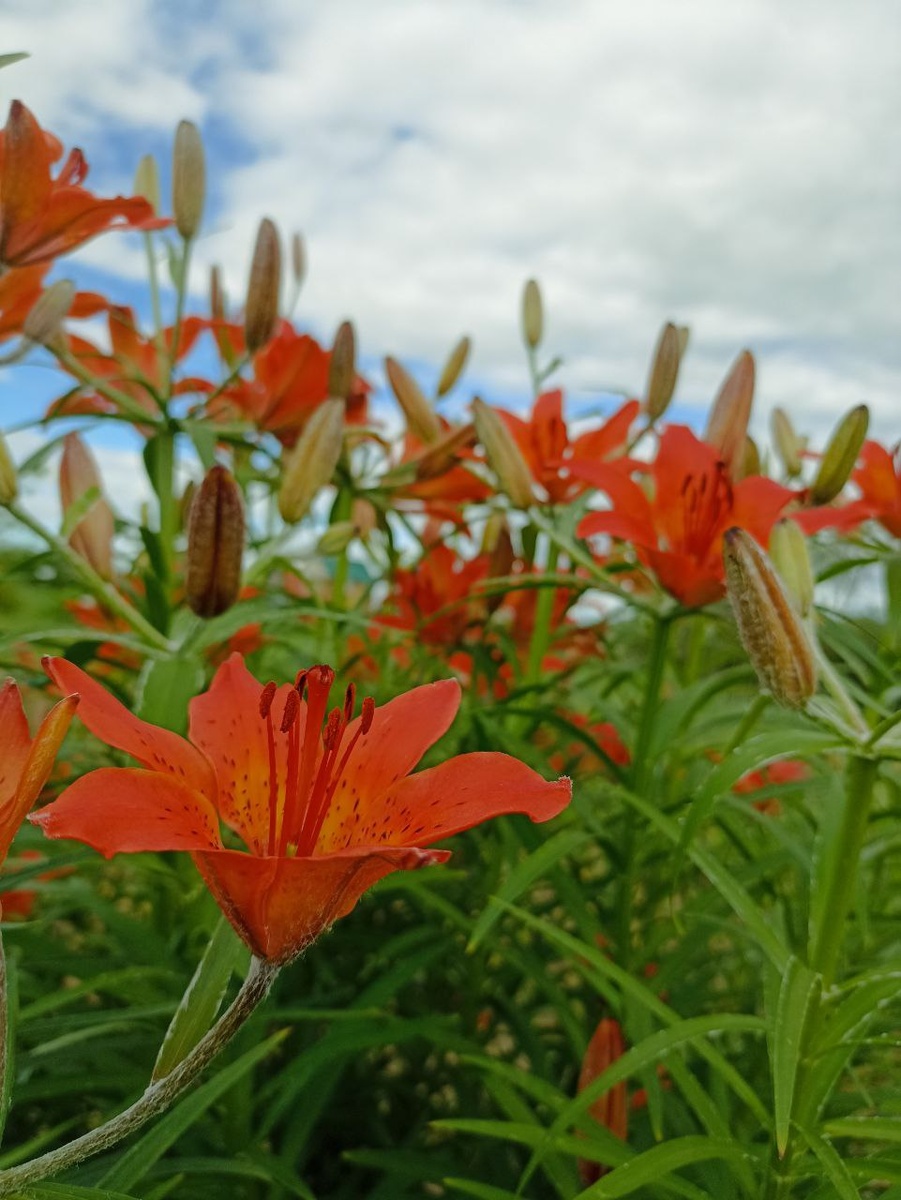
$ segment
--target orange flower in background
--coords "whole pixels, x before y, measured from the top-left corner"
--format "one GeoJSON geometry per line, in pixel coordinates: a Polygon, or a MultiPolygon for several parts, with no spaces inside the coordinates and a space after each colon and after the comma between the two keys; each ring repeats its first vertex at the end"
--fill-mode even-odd
{"type": "MultiPolygon", "coordinates": [[[[625,1044],[620,1023],[613,1018],[604,1018],[599,1023],[589,1043],[584,1056],[578,1083],[579,1094],[602,1075],[605,1070],[625,1053],[625,1044]]],[[[589,1114],[616,1137],[625,1142],[628,1134],[627,1081],[622,1080],[594,1101],[588,1109],[589,1114]]],[[[580,1177],[584,1186],[590,1186],[608,1172],[608,1167],[592,1161],[580,1159],[578,1164],[580,1177]]]]}
{"type": "MultiPolygon", "coordinates": [[[[159,416],[160,408],[154,396],[165,396],[168,386],[175,330],[171,326],[161,330],[159,341],[139,331],[132,309],[126,306],[102,304],[106,309],[110,344],[109,352],[102,350],[86,339],[71,334],[68,338],[68,349],[84,370],[132,399],[151,416],[159,416]]],[[[95,391],[77,390],[53,404],[47,414],[53,416],[89,413],[115,413],[120,410],[113,400],[95,391]]],[[[192,351],[200,334],[211,326],[207,319],[188,315],[181,321],[175,364],[179,363],[192,351]]],[[[211,391],[212,385],[204,379],[185,378],[177,381],[172,389],[174,395],[193,394],[211,391]]]]}
{"type": "Polygon", "coordinates": [[[894,537],[901,537],[901,470],[897,463],[897,448],[894,454],[875,441],[866,441],[861,449],[857,467],[850,477],[860,490],[860,497],[844,504],[823,506],[792,512],[791,516],[808,535],[825,528],[832,528],[844,533],[851,531],[868,519],[878,520],[894,537]]]}
{"type": "Polygon", "coordinates": [[[562,414],[563,394],[559,389],[541,394],[536,400],[529,419],[525,419],[503,409],[496,409],[516,441],[533,477],[544,489],[551,503],[565,503],[586,489],[586,481],[570,472],[570,464],[575,461],[601,463],[625,452],[631,426],[639,413],[640,403],[636,400],[628,401],[598,429],[591,430],[571,440],[562,414]]]}
{"type": "Polygon", "coordinates": [[[80,150],[71,150],[56,178],[51,177],[51,167],[62,157],[62,145],[56,138],[42,130],[32,113],[20,101],[12,101],[6,127],[0,135],[0,266],[22,267],[49,261],[103,232],[114,229],[150,229],[163,227],[170,222],[157,219],[150,204],[141,197],[100,200],[80,186],[87,174],[87,164],[80,150]]]}
{"type": "Polygon", "coordinates": [[[652,498],[626,472],[612,465],[573,463],[572,472],[609,496],[613,510],[586,514],[576,530],[582,538],[602,534],[633,543],[639,560],[653,571],[662,587],[689,608],[719,600],[725,593],[722,554],[723,535],[729,527],[742,527],[764,546],[775,521],[796,493],[768,478],[753,476],[733,484],[715,450],[696,437],[686,426],[671,425],[662,434],[656,458],[649,468],[653,489],[652,498]]]}
{"type": "Polygon", "coordinates": [[[78,702],[78,695],[68,695],[49,711],[32,740],[17,684],[8,678],[0,689],[0,865],[5,860],[14,837],[32,804],[36,801],[48,778],[78,702]]]}
{"type": "Polygon", "coordinates": [[[570,781],[548,782],[517,760],[499,753],[467,753],[411,776],[423,753],[447,731],[460,704],[460,685],[449,680],[413,689],[377,709],[368,697],[354,719],[355,689],[348,686],[342,705],[327,712],[334,671],[323,665],[299,673],[294,685],[259,684],[235,654],[216,673],[209,690],[191,702],[189,740],[140,720],[73,664],[61,659],[46,659],[47,674],[64,690],[76,682],[81,692],[81,717],[92,733],[138,760],[141,768],[105,768],[88,773],[31,818],[47,835],[84,841],[104,854],[153,850],[188,850],[226,917],[255,954],[275,962],[289,962],[338,918],[348,914],[367,889],[387,874],[445,861],[450,852],[427,847],[493,816],[521,811],[539,822],[557,815],[571,799],[570,781]],[[233,849],[237,837],[247,849],[233,849]]]}
{"type": "MultiPolygon", "coordinates": [[[[297,333],[288,321],[281,320],[274,336],[253,356],[253,380],[238,380],[217,397],[211,408],[211,415],[219,419],[235,417],[250,420],[263,430],[273,433],[285,446],[292,446],[314,410],[327,399],[331,353],[310,336],[297,333]]],[[[362,424],[368,419],[368,395],[372,387],[358,375],[353,389],[347,400],[346,419],[349,423],[362,424]]]]}
{"type": "MultiPolygon", "coordinates": [[[[804,761],[792,759],[776,760],[758,770],[748,772],[732,786],[733,794],[753,796],[756,792],[768,787],[802,782],[810,777],[810,769],[804,761]]],[[[771,796],[767,798],[752,800],[753,807],[763,813],[776,816],[782,812],[782,805],[777,797],[771,796]]]]}
{"type": "Polygon", "coordinates": [[[486,596],[479,596],[479,586],[490,577],[491,562],[488,555],[480,555],[468,560],[460,558],[447,544],[437,544],[411,568],[397,570],[394,577],[395,589],[393,600],[397,613],[381,618],[381,624],[416,632],[417,640],[430,645],[448,646],[460,642],[469,628],[481,627],[487,615],[486,596]]]}
{"type": "Polygon", "coordinates": [[[50,268],[49,264],[40,264],[35,266],[8,271],[0,277],[0,342],[20,333],[25,319],[43,292],[43,280],[50,268]]]}

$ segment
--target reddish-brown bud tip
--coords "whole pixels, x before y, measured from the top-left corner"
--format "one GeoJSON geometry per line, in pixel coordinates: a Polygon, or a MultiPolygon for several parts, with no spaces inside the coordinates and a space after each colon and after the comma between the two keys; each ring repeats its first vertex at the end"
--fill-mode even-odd
{"type": "Polygon", "coordinates": [[[243,506],[239,487],[227,468],[217,465],[209,471],[194,495],[189,516],[185,590],[187,603],[194,612],[203,617],[214,617],[229,609],[237,598],[240,585],[245,530],[243,506]]]}

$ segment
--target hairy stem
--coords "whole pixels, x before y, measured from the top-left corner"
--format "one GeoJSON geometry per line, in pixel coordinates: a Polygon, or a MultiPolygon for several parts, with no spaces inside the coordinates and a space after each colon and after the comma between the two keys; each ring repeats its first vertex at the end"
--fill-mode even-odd
{"type": "Polygon", "coordinates": [[[220,1019],[190,1053],[168,1074],[151,1084],[134,1104],[104,1124],[65,1145],[18,1166],[0,1172],[0,1197],[21,1191],[22,1186],[54,1175],[116,1144],[144,1125],[149,1120],[166,1110],[181,1093],[187,1089],[228,1042],[266,996],[279,970],[277,966],[254,956],[247,976],[236,998],[220,1019]]]}

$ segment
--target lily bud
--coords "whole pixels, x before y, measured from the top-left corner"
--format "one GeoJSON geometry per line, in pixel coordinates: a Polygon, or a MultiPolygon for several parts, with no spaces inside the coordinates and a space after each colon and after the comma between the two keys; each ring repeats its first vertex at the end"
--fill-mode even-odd
{"type": "Polygon", "coordinates": [[[281,277],[281,251],[277,229],[271,219],[265,218],[260,223],[251,266],[245,308],[245,342],[248,353],[253,354],[270,340],[275,330],[278,318],[281,277]]]}
{"type": "Polygon", "coordinates": [[[347,400],[351,393],[356,379],[355,359],[356,355],[355,336],[354,328],[351,322],[345,321],[338,326],[331,351],[328,382],[328,396],[347,400]]]}
{"type": "Polygon", "coordinates": [[[5,506],[11,504],[16,500],[18,493],[18,478],[16,469],[8,448],[5,438],[0,433],[0,505],[5,506]]]}
{"type": "Polygon", "coordinates": [[[472,407],[476,432],[485,450],[488,461],[497,476],[501,489],[509,498],[515,507],[523,509],[530,507],[533,501],[532,477],[526,462],[510,431],[496,411],[478,397],[473,400],[472,407]]]}
{"type": "Polygon", "coordinates": [[[84,515],[71,531],[68,539],[72,549],[88,562],[101,577],[108,580],[113,576],[112,546],[114,531],[114,521],[112,511],[102,493],[102,481],[93,455],[75,432],[64,437],[59,479],[61,503],[64,515],[89,492],[96,490],[97,496],[84,515]]]}
{"type": "Polygon", "coordinates": [[[735,479],[739,480],[754,476],[759,476],[761,472],[761,459],[759,449],[755,440],[750,435],[746,436],[735,475],[735,479]]]}
{"type": "Polygon", "coordinates": [[[134,194],[143,197],[150,205],[155,215],[160,212],[160,189],[158,168],[156,160],[153,155],[147,154],[140,159],[135,173],[134,184],[134,194]]]}
{"type": "Polygon", "coordinates": [[[358,534],[358,530],[352,520],[345,520],[333,523],[324,531],[317,544],[317,553],[327,556],[343,553],[358,534]]]}
{"type": "Polygon", "coordinates": [[[730,475],[734,477],[740,468],[751,411],[755,380],[755,362],[751,353],[745,349],[739,354],[717,394],[711,410],[703,440],[718,451],[730,475]]]}
{"type": "Polygon", "coordinates": [[[788,478],[797,478],[802,473],[802,460],[801,455],[804,448],[804,440],[799,438],[796,434],[789,416],[783,409],[775,407],[771,415],[771,429],[774,446],[788,478]]]}
{"type": "Polygon", "coordinates": [[[354,498],[351,508],[351,519],[360,537],[365,541],[372,532],[378,527],[378,513],[371,501],[364,497],[359,496],[354,498]]]}
{"type": "Polygon", "coordinates": [[[338,398],[332,398],[319,405],[307,422],[295,446],[285,453],[283,475],[278,494],[278,505],[282,518],[288,523],[295,523],[304,516],[318,491],[330,482],[341,455],[343,444],[345,401],[338,398]]]}
{"type": "Polygon", "coordinates": [[[679,350],[680,360],[685,355],[688,345],[690,337],[690,328],[687,326],[678,326],[677,330],[679,345],[679,350]]]}
{"type": "Polygon", "coordinates": [[[650,421],[656,421],[662,416],[670,404],[676,385],[682,351],[680,347],[680,331],[673,323],[666,323],[661,331],[655,349],[646,391],[645,410],[650,421]]]}
{"type": "Polygon", "coordinates": [[[59,333],[64,319],[72,306],[75,290],[73,283],[68,280],[59,280],[43,291],[23,322],[22,331],[25,338],[37,344],[50,345],[59,333]]]}
{"type": "Polygon", "coordinates": [[[439,477],[449,471],[458,462],[458,452],[465,447],[471,446],[476,438],[476,431],[473,422],[446,432],[424,452],[410,462],[415,468],[415,481],[423,481],[439,477]]]}
{"type": "Polygon", "coordinates": [[[177,127],[174,145],[172,172],[172,207],[176,226],[182,238],[188,240],[195,236],[201,224],[205,200],[205,163],[203,146],[199,130],[193,122],[182,120],[177,127]]]}
{"type": "Polygon", "coordinates": [[[444,397],[454,386],[466,365],[471,347],[471,339],[467,336],[462,336],[448,356],[437,385],[437,397],[444,397]]]}
{"type": "Polygon", "coordinates": [[[541,294],[538,283],[531,278],[525,285],[522,298],[522,329],[524,340],[529,348],[534,349],[539,345],[543,334],[543,307],[541,294]]]}
{"type": "MultiPolygon", "coordinates": [[[[604,1018],[599,1023],[586,1049],[578,1082],[579,1094],[597,1079],[616,1061],[624,1055],[625,1045],[619,1022],[611,1018],[604,1018]]],[[[624,1079],[612,1087],[592,1103],[588,1111],[597,1122],[620,1140],[626,1140],[628,1133],[628,1116],[626,1083],[624,1079]]],[[[578,1165],[581,1181],[587,1188],[608,1172],[609,1168],[592,1161],[579,1159],[578,1165]]]]}
{"type": "Polygon", "coordinates": [[[421,440],[427,443],[439,442],[443,435],[441,423],[432,406],[407,370],[395,359],[389,356],[385,360],[385,371],[390,386],[404,414],[409,429],[421,440]]]}
{"type": "Polygon", "coordinates": [[[226,300],[221,277],[221,271],[218,265],[212,265],[210,272],[210,280],[209,297],[211,317],[215,320],[224,320],[226,313],[226,300]]]}
{"type": "Polygon", "coordinates": [[[750,535],[737,527],[726,531],[724,539],[724,558],[727,587],[741,639],[763,689],[771,693],[778,703],[793,709],[802,709],[814,693],[817,682],[815,653],[801,619],[766,555],[750,535]]]}
{"type": "Polygon", "coordinates": [[[222,465],[215,465],[207,473],[194,495],[189,515],[185,586],[185,594],[188,605],[197,615],[207,618],[218,616],[232,606],[237,597],[240,585],[245,533],[245,522],[240,489],[230,472],[222,465]]]}
{"type": "Polygon", "coordinates": [[[859,405],[849,411],[837,425],[823,454],[819,468],[810,490],[810,502],[815,505],[825,504],[838,496],[850,477],[866,437],[869,420],[869,411],[866,405],[859,405]]]}
{"type": "Polygon", "coordinates": [[[783,518],[775,524],[770,536],[769,551],[772,562],[802,618],[806,618],[812,610],[814,599],[814,578],[805,536],[799,525],[789,518],[783,518]]]}
{"type": "Polygon", "coordinates": [[[296,232],[292,235],[291,244],[291,258],[292,274],[297,288],[299,289],[306,275],[306,257],[303,240],[300,234],[296,232]]]}

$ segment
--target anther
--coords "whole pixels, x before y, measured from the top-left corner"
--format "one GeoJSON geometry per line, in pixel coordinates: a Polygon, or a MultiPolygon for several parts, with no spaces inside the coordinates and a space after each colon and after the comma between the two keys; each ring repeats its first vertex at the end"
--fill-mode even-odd
{"type": "Polygon", "coordinates": [[[326,751],[331,751],[335,748],[344,727],[344,722],[342,718],[342,713],[340,709],[334,708],[329,714],[323,736],[323,744],[326,751]]]}
{"type": "Polygon", "coordinates": [[[375,709],[375,704],[372,697],[368,696],[363,699],[360,720],[360,732],[365,735],[369,730],[373,721],[375,709]]]}
{"type": "Polygon", "coordinates": [[[299,696],[302,698],[304,689],[307,681],[308,671],[302,670],[297,673],[295,680],[294,686],[299,696]]]}
{"type": "Polygon", "coordinates": [[[259,706],[260,716],[264,719],[268,717],[274,697],[277,691],[277,685],[272,680],[263,687],[260,699],[259,706]]]}
{"type": "Polygon", "coordinates": [[[288,694],[280,728],[280,732],[284,733],[291,729],[298,717],[300,706],[300,698],[296,690],[292,689],[288,694]]]}
{"type": "Polygon", "coordinates": [[[344,710],[344,715],[345,721],[349,722],[353,715],[353,711],[355,706],[356,688],[354,684],[350,683],[347,687],[345,695],[344,710]]]}

